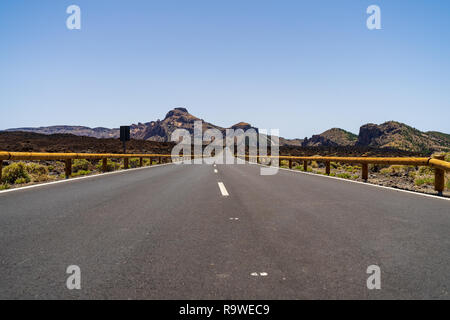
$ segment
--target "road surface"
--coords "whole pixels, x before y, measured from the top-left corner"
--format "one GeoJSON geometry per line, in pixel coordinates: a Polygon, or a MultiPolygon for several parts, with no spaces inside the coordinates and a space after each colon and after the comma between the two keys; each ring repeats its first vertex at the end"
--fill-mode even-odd
{"type": "Polygon", "coordinates": [[[333,299],[396,299],[423,298],[450,299],[450,201],[285,170],[273,176],[261,176],[259,165],[176,165],[170,164],[48,185],[0,194],[0,298],[5,299],[333,299]],[[66,267],[77,264],[81,270],[81,290],[67,290],[66,285],[66,267]],[[369,290],[366,285],[369,265],[378,265],[381,270],[381,290],[369,290]]]}

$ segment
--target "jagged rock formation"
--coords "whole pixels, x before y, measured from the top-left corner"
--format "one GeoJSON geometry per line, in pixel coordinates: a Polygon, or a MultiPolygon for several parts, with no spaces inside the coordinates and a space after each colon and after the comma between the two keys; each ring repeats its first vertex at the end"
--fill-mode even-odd
{"type": "MultiPolygon", "coordinates": [[[[432,151],[450,151],[450,135],[435,131],[423,132],[399,122],[391,121],[379,125],[375,124],[364,124],[360,129],[359,136],[339,128],[332,128],[322,133],[303,140],[299,139],[287,139],[279,137],[279,146],[314,147],[351,147],[356,146],[380,148],[389,148],[410,151],[428,153],[432,151]]],[[[201,121],[203,132],[209,129],[216,129],[224,133],[227,129],[207,122],[190,114],[186,108],[180,107],[168,112],[163,120],[159,120],[131,125],[131,135],[132,139],[162,142],[169,142],[171,135],[177,128],[185,129],[193,135],[195,121],[201,121]]],[[[5,131],[17,131],[38,133],[47,135],[54,134],[69,134],[99,138],[119,138],[119,129],[110,129],[101,127],[93,128],[78,126],[51,126],[49,127],[9,129],[5,131]]],[[[258,133],[258,129],[245,122],[240,122],[230,127],[233,129],[240,129],[247,130],[253,127],[258,133]]]]}
{"type": "Polygon", "coordinates": [[[393,121],[389,121],[380,125],[372,124],[363,125],[360,129],[358,140],[356,145],[361,146],[367,146],[381,148],[394,148],[402,150],[417,151],[450,151],[450,139],[449,135],[437,132],[422,132],[403,123],[393,121]]]}

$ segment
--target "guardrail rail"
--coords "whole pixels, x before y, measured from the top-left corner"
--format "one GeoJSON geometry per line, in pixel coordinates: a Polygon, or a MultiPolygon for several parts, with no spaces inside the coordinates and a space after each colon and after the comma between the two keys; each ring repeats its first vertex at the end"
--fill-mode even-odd
{"type": "Polygon", "coordinates": [[[102,160],[102,171],[107,172],[107,159],[123,159],[124,169],[129,169],[129,158],[139,158],[140,160],[139,166],[143,166],[143,158],[150,158],[150,166],[155,158],[160,164],[171,160],[171,155],[163,154],[114,154],[110,153],[100,154],[78,153],[46,153],[24,152],[0,152],[0,179],[1,181],[2,161],[7,160],[14,160],[37,161],[50,160],[65,161],[65,172],[66,178],[69,178],[72,173],[72,160],[76,159],[97,160],[102,160]]]}
{"type": "Polygon", "coordinates": [[[445,155],[437,155],[433,157],[379,157],[337,157],[315,156],[306,157],[298,156],[275,156],[247,155],[237,155],[238,157],[243,158],[247,161],[251,161],[260,163],[263,158],[269,160],[276,158],[280,161],[286,159],[289,163],[289,168],[292,169],[293,163],[297,162],[299,164],[303,161],[303,168],[306,173],[309,161],[313,161],[325,163],[326,175],[330,175],[331,171],[331,162],[361,164],[361,176],[364,181],[368,181],[369,164],[378,165],[400,165],[423,166],[428,166],[434,168],[435,178],[435,183],[434,188],[441,197],[445,187],[445,172],[450,170],[450,162],[445,161],[445,155]]]}
{"type": "MultiPolygon", "coordinates": [[[[303,170],[307,171],[309,161],[324,162],[327,176],[331,173],[331,162],[361,164],[361,176],[364,181],[368,180],[368,169],[369,164],[428,166],[434,168],[435,176],[435,189],[441,196],[445,187],[445,172],[450,170],[450,162],[445,161],[443,156],[436,156],[432,158],[394,157],[331,157],[313,156],[309,157],[287,156],[275,156],[247,155],[236,155],[236,157],[243,158],[247,161],[251,160],[260,164],[262,159],[271,160],[276,158],[280,161],[286,159],[289,163],[289,168],[292,169],[294,162],[300,163],[303,162],[303,170]]],[[[16,160],[35,161],[50,160],[65,161],[65,175],[68,179],[72,173],[72,160],[76,159],[97,160],[102,160],[102,171],[107,172],[107,159],[123,159],[124,169],[129,169],[129,158],[140,158],[139,166],[143,166],[143,158],[149,158],[151,166],[153,159],[157,159],[158,163],[171,162],[173,156],[165,154],[117,154],[109,153],[101,154],[79,153],[47,153],[25,152],[0,152],[0,179],[1,181],[2,161],[7,160],[13,161],[16,160]]],[[[203,156],[189,155],[181,155],[179,159],[190,159],[203,156]]]]}

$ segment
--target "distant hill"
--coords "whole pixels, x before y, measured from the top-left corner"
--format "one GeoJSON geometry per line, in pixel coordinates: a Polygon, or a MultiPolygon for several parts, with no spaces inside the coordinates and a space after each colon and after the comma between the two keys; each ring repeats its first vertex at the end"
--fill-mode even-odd
{"type": "Polygon", "coordinates": [[[77,126],[60,125],[56,126],[40,127],[35,128],[31,127],[27,127],[10,129],[4,131],[11,131],[30,132],[44,134],[48,135],[53,134],[72,134],[78,136],[85,136],[99,138],[115,138],[119,137],[119,129],[112,129],[100,127],[95,128],[91,128],[82,126],[77,126]]]}
{"type": "Polygon", "coordinates": [[[380,125],[370,124],[363,125],[360,129],[358,140],[356,145],[361,146],[368,146],[380,148],[384,148],[388,147],[403,150],[424,152],[429,151],[450,151],[450,140],[448,134],[437,132],[422,132],[414,128],[402,123],[393,121],[389,121],[380,125]]]}
{"type": "Polygon", "coordinates": [[[350,146],[355,145],[358,139],[357,135],[342,129],[338,128],[332,128],[318,135],[313,135],[310,139],[306,138],[303,141],[302,146],[305,147],[328,146],[350,146]]]}
{"type": "MultiPolygon", "coordinates": [[[[162,142],[169,142],[172,133],[177,129],[185,129],[193,135],[195,121],[201,121],[203,132],[209,129],[216,129],[224,133],[227,129],[210,123],[190,114],[186,108],[179,107],[168,112],[163,120],[159,120],[144,123],[132,124],[130,129],[132,139],[153,141],[162,142]]],[[[62,125],[55,126],[31,128],[31,127],[7,129],[8,132],[29,132],[49,135],[54,134],[72,134],[78,136],[84,136],[98,138],[118,138],[120,133],[118,128],[109,129],[100,127],[98,128],[92,128],[81,126],[73,126],[62,125]]],[[[301,145],[302,140],[298,139],[288,139],[280,138],[280,145],[301,145]]],[[[241,129],[246,130],[250,128],[258,129],[253,127],[248,123],[244,122],[240,122],[230,127],[232,129],[241,129]]]]}
{"type": "MultiPolygon", "coordinates": [[[[366,124],[360,127],[359,136],[340,128],[332,128],[320,134],[314,135],[310,138],[300,139],[287,139],[279,136],[280,146],[308,147],[348,147],[357,146],[379,148],[388,148],[416,152],[429,153],[435,151],[450,151],[450,135],[436,131],[422,132],[405,124],[393,120],[379,125],[375,124],[366,124]]],[[[224,133],[226,129],[203,120],[189,113],[186,108],[179,107],[168,112],[163,120],[159,120],[131,125],[131,135],[132,139],[162,142],[169,142],[172,133],[179,128],[185,129],[192,134],[194,130],[194,121],[202,121],[203,132],[209,129],[216,129],[224,133]]],[[[14,128],[5,131],[13,131],[30,132],[49,135],[54,134],[70,134],[98,138],[109,138],[118,139],[120,130],[116,128],[111,129],[102,127],[92,128],[80,126],[62,126],[14,128]]],[[[250,128],[258,129],[245,122],[239,122],[229,128],[246,130],[250,128]]]]}

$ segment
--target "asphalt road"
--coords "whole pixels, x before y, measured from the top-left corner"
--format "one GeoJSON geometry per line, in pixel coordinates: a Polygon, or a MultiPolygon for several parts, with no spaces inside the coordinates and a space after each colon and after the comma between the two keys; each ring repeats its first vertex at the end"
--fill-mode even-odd
{"type": "Polygon", "coordinates": [[[92,299],[311,299],[450,298],[450,201],[284,170],[273,176],[260,176],[260,165],[167,165],[100,176],[0,194],[0,299],[92,299]],[[67,290],[66,285],[66,267],[77,264],[81,269],[81,290],[67,290]],[[381,290],[369,290],[366,285],[368,265],[378,265],[381,269],[381,290]]]}

